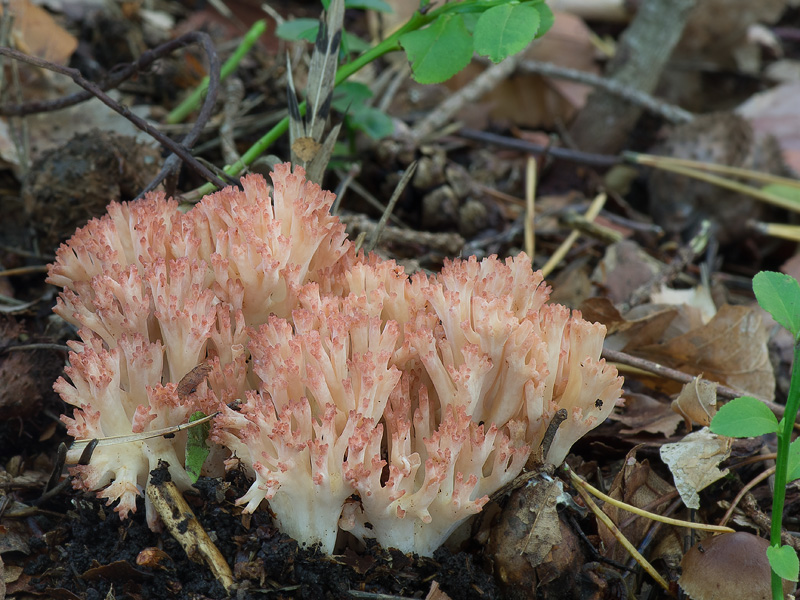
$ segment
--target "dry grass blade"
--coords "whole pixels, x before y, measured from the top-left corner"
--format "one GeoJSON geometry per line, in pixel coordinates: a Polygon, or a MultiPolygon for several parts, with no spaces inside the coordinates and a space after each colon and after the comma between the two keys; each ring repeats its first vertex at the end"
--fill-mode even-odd
{"type": "Polygon", "coordinates": [[[306,134],[318,141],[320,140],[329,114],[332,100],[334,83],[338,61],[339,49],[343,32],[344,0],[332,0],[328,10],[321,22],[310,64],[306,94],[308,105],[306,124],[306,134]]]}
{"type": "Polygon", "coordinates": [[[714,174],[715,172],[724,173],[730,176],[743,177],[760,182],[774,184],[794,188],[800,187],[800,181],[753,171],[709,163],[703,163],[681,159],[674,159],[656,156],[631,154],[626,157],[636,163],[709,183],[731,191],[747,195],[774,206],[794,212],[800,212],[800,203],[794,200],[714,174]]]}
{"type": "Polygon", "coordinates": [[[329,161],[339,131],[339,127],[333,128],[323,142],[324,131],[331,107],[340,45],[343,33],[344,0],[332,0],[328,11],[322,15],[309,70],[306,92],[307,104],[305,120],[301,114],[290,68],[288,76],[287,89],[290,122],[289,126],[292,163],[302,165],[307,171],[307,178],[317,183],[321,183],[322,176],[329,161]]]}
{"type": "Polygon", "coordinates": [[[85,439],[75,440],[71,448],[72,451],[83,449],[95,440],[98,446],[108,446],[145,440],[157,437],[174,434],[183,430],[198,426],[211,420],[219,413],[214,413],[195,421],[165,428],[142,432],[142,433],[94,439],[85,439]]]}
{"type": "Polygon", "coordinates": [[[407,167],[396,187],[379,222],[374,232],[366,249],[367,252],[372,252],[376,246],[378,241],[399,198],[414,174],[418,163],[415,160],[407,167]]]}

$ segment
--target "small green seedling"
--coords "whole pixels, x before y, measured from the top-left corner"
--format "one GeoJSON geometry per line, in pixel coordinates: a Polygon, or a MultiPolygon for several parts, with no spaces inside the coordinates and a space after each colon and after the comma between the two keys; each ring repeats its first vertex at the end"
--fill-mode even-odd
{"type": "Polygon", "coordinates": [[[732,437],[752,437],[770,433],[777,434],[778,444],[772,514],[770,544],[767,554],[772,570],[772,588],[773,600],[782,600],[783,594],[781,578],[797,582],[800,566],[797,554],[791,546],[781,544],[782,521],[787,483],[800,478],[800,439],[791,442],[793,427],[800,403],[800,283],[792,277],[777,272],[760,272],[753,278],[753,288],[758,303],[773,316],[776,321],[791,332],[794,339],[794,362],[784,418],[779,422],[770,409],[756,398],[745,396],[733,400],[721,408],[711,422],[711,432],[732,437]]]}

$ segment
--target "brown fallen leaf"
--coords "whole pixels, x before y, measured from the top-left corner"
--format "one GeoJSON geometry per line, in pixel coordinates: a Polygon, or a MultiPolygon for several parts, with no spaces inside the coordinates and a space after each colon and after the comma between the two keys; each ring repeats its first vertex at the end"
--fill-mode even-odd
{"type": "MultiPolygon", "coordinates": [[[[647,508],[649,512],[659,513],[665,509],[670,502],[676,489],[652,470],[647,460],[639,462],[636,458],[636,447],[628,453],[623,467],[618,473],[608,491],[609,496],[639,508],[647,508]]],[[[605,504],[602,509],[613,521],[632,544],[637,547],[653,524],[649,519],[632,514],[609,504],[605,504]]],[[[608,558],[626,563],[629,558],[627,550],[619,544],[614,535],[604,524],[598,521],[598,532],[606,548],[604,555],[608,558]]]]}
{"type": "Polygon", "coordinates": [[[768,334],[763,325],[760,314],[755,308],[739,306],[724,305],[708,324],[662,343],[640,347],[635,351],[639,355],[691,374],[704,374],[708,379],[743,391],[761,398],[774,399],[775,381],[774,372],[769,361],[767,345],[768,334]]]}
{"type": "Polygon", "coordinates": [[[703,426],[709,426],[713,417],[717,410],[716,403],[717,396],[716,391],[718,384],[714,382],[703,380],[701,375],[684,385],[678,397],[672,401],[671,409],[683,417],[686,423],[687,430],[691,430],[692,424],[697,424],[703,426]]]}
{"type": "Polygon", "coordinates": [[[621,411],[616,411],[610,415],[610,419],[623,423],[628,428],[620,430],[620,434],[632,435],[644,432],[655,434],[661,434],[667,437],[672,435],[682,420],[680,416],[674,413],[666,402],[661,402],[649,395],[633,393],[627,393],[624,398],[625,402],[624,407],[621,411]]]}
{"type": "Polygon", "coordinates": [[[634,291],[650,282],[666,265],[647,254],[640,245],[631,240],[622,240],[607,247],[605,254],[595,269],[592,277],[593,281],[605,290],[605,294],[613,303],[621,303],[629,300],[634,291]]]}
{"type": "MultiPolygon", "coordinates": [[[[11,34],[12,39],[19,50],[58,64],[66,64],[78,45],[78,40],[71,34],[57,23],[47,11],[28,0],[10,0],[10,13],[14,15],[14,27],[11,34]]],[[[0,4],[0,16],[3,12],[3,8],[0,4]]]]}

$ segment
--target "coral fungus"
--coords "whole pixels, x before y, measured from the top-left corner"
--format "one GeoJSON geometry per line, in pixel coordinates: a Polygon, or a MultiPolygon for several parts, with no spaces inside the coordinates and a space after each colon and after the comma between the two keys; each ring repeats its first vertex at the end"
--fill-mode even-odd
{"type": "MultiPolygon", "coordinates": [[[[574,442],[607,417],[621,393],[621,377],[599,357],[605,329],[560,306],[547,304],[549,291],[524,254],[513,259],[453,260],[437,276],[407,275],[393,262],[355,254],[341,224],[329,211],[333,196],[305,180],[302,169],[279,165],[273,175],[273,192],[258,175],[242,179],[242,191],[230,188],[207,197],[184,215],[173,201],[154,195],[139,203],[111,204],[107,215],[88,224],[60,249],[48,281],[63,288],[56,312],[79,328],[81,341],[73,343],[67,375],[55,388],[76,410],[63,418],[74,438],[89,439],[145,433],[185,422],[192,411],[218,412],[209,440],[218,446],[205,468],[211,474],[241,462],[255,480],[240,502],[250,512],[267,500],[279,527],[303,543],[318,543],[330,554],[341,529],[407,551],[430,555],[462,521],[481,510],[491,494],[518,475],[558,409],[566,408],[570,417],[560,427],[544,461],[559,465],[574,442]],[[178,394],[177,385],[190,370],[207,362],[211,375],[190,394],[178,394]]],[[[159,458],[168,462],[173,479],[184,490],[192,484],[183,467],[185,439],[179,435],[100,445],[88,465],[74,467],[75,483],[113,502],[123,516],[136,509],[136,500],[159,458]]]]}

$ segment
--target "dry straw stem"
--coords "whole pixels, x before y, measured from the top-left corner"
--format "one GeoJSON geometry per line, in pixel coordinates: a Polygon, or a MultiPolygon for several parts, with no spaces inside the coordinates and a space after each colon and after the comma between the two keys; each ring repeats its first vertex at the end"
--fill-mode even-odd
{"type": "Polygon", "coordinates": [[[736,507],[745,495],[753,488],[764,480],[773,475],[776,471],[776,467],[772,466],[757,476],[749,482],[741,489],[720,521],[720,526],[724,526],[732,516],[736,507]]]}
{"type": "Polygon", "coordinates": [[[729,532],[734,532],[731,528],[674,519],[643,510],[615,499],[605,494],[581,478],[565,465],[565,468],[569,474],[572,482],[580,492],[582,488],[604,501],[616,507],[645,518],[675,526],[720,533],[729,532]]]}
{"type": "Polygon", "coordinates": [[[762,234],[791,241],[800,242],[800,226],[784,224],[785,223],[775,223],[753,222],[752,224],[755,230],[762,234]]]}
{"type": "Polygon", "coordinates": [[[660,586],[672,596],[675,596],[670,591],[669,585],[645,558],[638,551],[624,535],[613,522],[597,505],[592,498],[582,486],[587,485],[569,469],[570,477],[576,485],[577,490],[597,518],[605,524],[619,542],[642,567],[660,586]]]}
{"type": "MultiPolygon", "coordinates": [[[[398,182],[392,195],[374,231],[366,248],[367,253],[374,251],[374,250],[385,228],[397,202],[411,179],[417,167],[417,162],[415,159],[406,169],[401,178],[398,182]]],[[[360,246],[356,246],[356,251],[358,251],[360,246]]]]}
{"type": "Polygon", "coordinates": [[[526,211],[526,216],[524,229],[525,249],[526,253],[532,260],[535,255],[535,231],[534,227],[535,211],[535,201],[537,182],[537,167],[536,160],[533,156],[529,156],[527,161],[526,170],[526,185],[525,189],[526,211]]]}
{"type": "Polygon", "coordinates": [[[212,420],[220,412],[217,412],[194,421],[170,427],[142,432],[143,433],[117,436],[112,436],[96,439],[81,439],[75,440],[72,446],[71,450],[78,450],[87,447],[91,442],[96,442],[96,446],[108,446],[132,442],[141,441],[162,436],[172,435],[186,429],[192,428],[212,420]]]}
{"type": "MultiPolygon", "coordinates": [[[[573,230],[541,269],[543,276],[547,277],[566,255],[581,234],[578,230],[573,230]]],[[[596,218],[602,209],[607,198],[606,193],[601,193],[594,199],[584,215],[585,220],[591,222],[596,218]]]]}
{"type": "Polygon", "coordinates": [[[16,276],[23,275],[27,275],[35,273],[47,272],[47,265],[34,265],[32,266],[27,266],[4,270],[0,270],[0,277],[16,276]]]}
{"type": "Polygon", "coordinates": [[[626,154],[627,158],[635,163],[644,165],[707,182],[732,191],[748,195],[769,204],[795,212],[800,212],[800,203],[769,193],[757,188],[712,174],[716,172],[738,177],[742,177],[761,182],[782,185],[795,188],[800,188],[800,181],[750,170],[708,163],[648,155],[626,154]]]}

